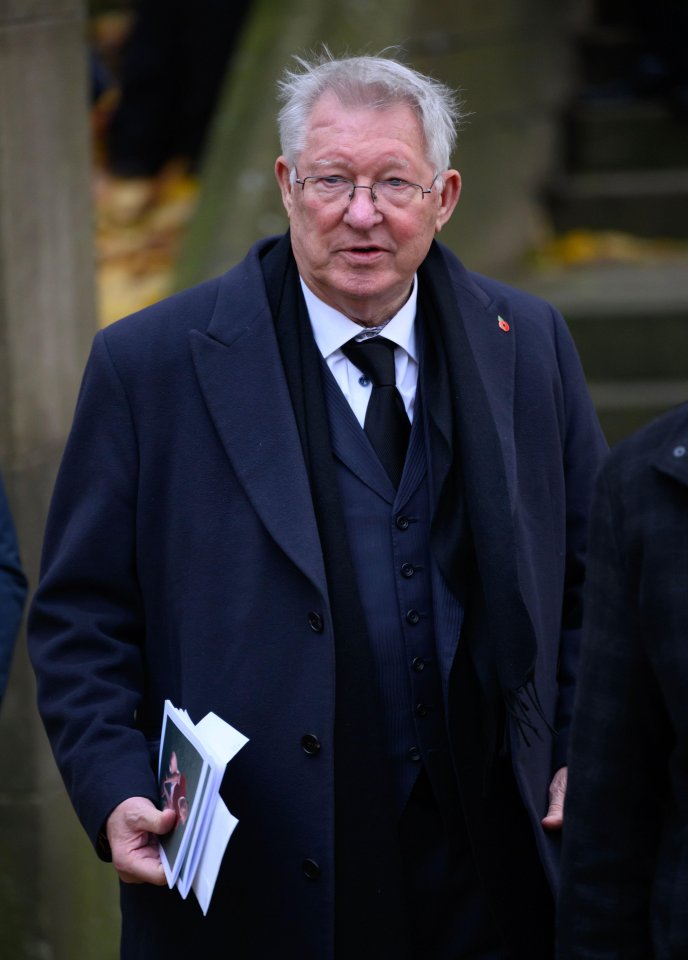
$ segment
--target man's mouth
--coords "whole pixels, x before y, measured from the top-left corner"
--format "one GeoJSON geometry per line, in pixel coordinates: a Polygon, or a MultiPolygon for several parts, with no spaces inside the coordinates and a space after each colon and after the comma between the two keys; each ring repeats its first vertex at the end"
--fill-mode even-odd
{"type": "Polygon", "coordinates": [[[346,248],[345,248],[343,252],[359,256],[368,256],[376,254],[383,253],[384,249],[375,245],[358,245],[346,248]]]}

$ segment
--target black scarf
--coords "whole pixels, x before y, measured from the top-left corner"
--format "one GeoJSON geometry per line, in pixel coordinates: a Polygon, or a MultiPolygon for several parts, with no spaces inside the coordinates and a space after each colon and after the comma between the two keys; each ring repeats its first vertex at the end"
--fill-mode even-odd
{"type": "MultiPolygon", "coordinates": [[[[494,676],[502,704],[492,704],[491,728],[497,734],[497,712],[502,705],[527,743],[529,729],[537,734],[537,722],[544,720],[533,681],[537,647],[533,625],[520,591],[516,539],[502,450],[484,386],[456,300],[449,271],[439,245],[434,242],[419,269],[419,311],[424,323],[425,349],[423,379],[430,434],[429,443],[433,483],[433,516],[430,547],[443,575],[455,595],[461,599],[462,580],[473,556],[486,607],[489,630],[489,646],[483,653],[494,676]]],[[[488,689],[484,690],[489,702],[492,698],[488,689]]],[[[488,754],[495,747],[486,743],[488,754]]],[[[487,671],[482,671],[485,687],[487,671]]]]}
{"type": "MultiPolygon", "coordinates": [[[[372,657],[346,540],[321,378],[321,357],[315,343],[287,234],[263,255],[262,268],[309,479],[325,565],[335,636],[336,657],[335,760],[335,853],[337,946],[340,957],[363,955],[406,957],[397,842],[387,772],[381,760],[384,754],[372,657]]],[[[485,654],[497,684],[497,704],[492,690],[484,689],[489,735],[485,747],[487,767],[495,750],[502,704],[522,729],[532,726],[533,676],[537,642],[518,587],[515,540],[502,454],[496,429],[440,248],[434,243],[419,270],[419,310],[424,327],[423,385],[428,419],[433,501],[431,549],[444,578],[460,599],[469,554],[474,554],[488,613],[490,644],[485,654]]]]}
{"type": "Polygon", "coordinates": [[[336,955],[344,960],[359,956],[390,956],[404,960],[408,949],[400,884],[401,867],[390,781],[384,761],[385,754],[374,667],[345,531],[321,377],[321,357],[313,337],[288,234],[263,256],[262,267],[279,346],[305,459],[324,560],[335,635],[336,664],[334,768],[335,772],[335,924],[336,955]]]}

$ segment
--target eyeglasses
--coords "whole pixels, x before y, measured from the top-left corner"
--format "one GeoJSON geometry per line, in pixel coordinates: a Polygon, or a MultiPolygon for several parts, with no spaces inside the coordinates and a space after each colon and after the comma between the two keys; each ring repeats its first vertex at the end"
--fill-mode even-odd
{"type": "Polygon", "coordinates": [[[378,208],[391,207],[405,207],[430,193],[439,175],[437,173],[428,189],[417,184],[398,178],[375,182],[369,186],[357,184],[351,179],[338,176],[309,176],[302,178],[295,177],[295,182],[301,186],[304,193],[308,183],[308,196],[314,201],[324,205],[344,205],[352,200],[356,189],[370,190],[371,200],[378,208]]]}

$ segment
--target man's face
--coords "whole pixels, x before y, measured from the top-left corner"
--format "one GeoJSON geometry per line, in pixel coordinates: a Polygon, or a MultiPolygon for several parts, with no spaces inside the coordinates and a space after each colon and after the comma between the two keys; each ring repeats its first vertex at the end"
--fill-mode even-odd
{"type": "MultiPolygon", "coordinates": [[[[436,184],[431,192],[403,207],[375,206],[369,190],[356,190],[350,202],[324,205],[310,188],[290,183],[290,167],[285,157],[278,157],[275,169],[290,222],[292,246],[298,269],[305,283],[319,298],[360,324],[375,325],[392,316],[408,298],[414,273],[426,255],[433,237],[450,217],[460,194],[460,177],[457,171],[445,171],[443,193],[436,184]]],[[[419,121],[409,105],[402,103],[382,109],[343,106],[333,93],[325,93],[316,103],[310,115],[305,146],[297,162],[298,176],[341,176],[366,185],[396,177],[429,188],[435,173],[425,155],[425,146],[419,121]]]]}

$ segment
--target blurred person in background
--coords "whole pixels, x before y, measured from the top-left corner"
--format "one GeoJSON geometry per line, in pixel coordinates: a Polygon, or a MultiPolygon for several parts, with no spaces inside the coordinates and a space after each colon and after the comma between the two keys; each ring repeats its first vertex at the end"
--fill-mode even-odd
{"type": "Polygon", "coordinates": [[[111,175],[102,203],[106,214],[116,221],[133,221],[153,202],[161,173],[174,161],[185,174],[197,172],[217,102],[231,57],[250,6],[250,0],[193,0],[138,0],[133,7],[132,25],[124,40],[114,75],[118,96],[105,133],[106,162],[111,175]]]}
{"type": "Polygon", "coordinates": [[[682,405],[616,446],[602,470],[592,512],[585,602],[584,635],[570,749],[570,768],[563,843],[558,955],[563,960],[681,960],[688,952],[688,405],[682,405]]]}

